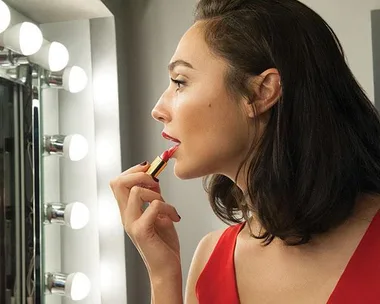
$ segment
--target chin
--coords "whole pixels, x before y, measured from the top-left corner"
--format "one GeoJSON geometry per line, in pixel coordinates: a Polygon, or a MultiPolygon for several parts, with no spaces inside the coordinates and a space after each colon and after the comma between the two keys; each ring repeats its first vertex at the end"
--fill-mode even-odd
{"type": "Polygon", "coordinates": [[[174,175],[178,178],[182,180],[185,180],[199,178],[212,174],[214,173],[207,170],[205,170],[205,167],[201,168],[193,166],[187,165],[186,167],[183,163],[182,165],[177,162],[176,162],[174,166],[174,175]]]}
{"type": "Polygon", "coordinates": [[[193,172],[189,170],[181,170],[176,168],[178,167],[175,167],[174,170],[174,175],[178,178],[182,180],[186,180],[200,177],[193,172]]]}

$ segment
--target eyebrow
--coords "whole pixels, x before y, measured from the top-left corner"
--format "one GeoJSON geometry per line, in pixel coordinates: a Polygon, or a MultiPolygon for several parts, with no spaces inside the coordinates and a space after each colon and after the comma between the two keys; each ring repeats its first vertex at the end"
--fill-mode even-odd
{"type": "Polygon", "coordinates": [[[173,71],[176,66],[182,65],[189,68],[194,69],[194,67],[189,63],[183,60],[177,60],[173,62],[172,62],[168,65],[168,69],[171,73],[173,71]]]}

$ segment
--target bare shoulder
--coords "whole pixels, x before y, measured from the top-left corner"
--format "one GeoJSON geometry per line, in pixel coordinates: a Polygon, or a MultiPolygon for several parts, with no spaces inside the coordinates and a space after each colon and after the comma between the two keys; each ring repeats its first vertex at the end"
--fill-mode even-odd
{"type": "Polygon", "coordinates": [[[223,233],[226,229],[227,228],[221,229],[209,233],[201,239],[195,251],[192,262],[192,267],[195,271],[195,269],[200,270],[196,272],[198,272],[198,276],[206,264],[210,257],[218,241],[223,233]]]}
{"type": "Polygon", "coordinates": [[[227,228],[223,228],[209,233],[201,239],[201,240],[198,245],[194,255],[194,259],[193,260],[196,258],[207,261],[209,258],[216,245],[220,238],[223,233],[227,228]]]}
{"type": "Polygon", "coordinates": [[[201,239],[195,251],[190,268],[187,281],[185,299],[185,304],[197,304],[198,302],[196,298],[195,288],[200,274],[205,266],[211,255],[219,239],[223,233],[227,228],[217,230],[209,233],[201,239]]]}

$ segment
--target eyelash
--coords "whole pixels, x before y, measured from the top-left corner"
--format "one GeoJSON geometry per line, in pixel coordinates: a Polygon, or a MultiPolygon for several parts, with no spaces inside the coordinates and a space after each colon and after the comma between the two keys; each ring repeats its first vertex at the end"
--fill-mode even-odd
{"type": "Polygon", "coordinates": [[[181,88],[181,84],[182,86],[186,84],[186,82],[184,81],[176,80],[172,78],[171,77],[171,81],[175,84],[177,85],[177,91],[181,88]]]}

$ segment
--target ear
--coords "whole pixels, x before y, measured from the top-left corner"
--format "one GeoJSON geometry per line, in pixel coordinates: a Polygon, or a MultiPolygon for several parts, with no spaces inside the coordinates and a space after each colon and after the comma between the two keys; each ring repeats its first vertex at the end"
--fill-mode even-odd
{"type": "Polygon", "coordinates": [[[251,119],[266,112],[274,106],[282,95],[281,78],[277,69],[272,68],[265,71],[259,75],[251,78],[250,81],[251,90],[255,96],[249,100],[247,100],[245,105],[248,114],[251,119]]]}

